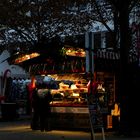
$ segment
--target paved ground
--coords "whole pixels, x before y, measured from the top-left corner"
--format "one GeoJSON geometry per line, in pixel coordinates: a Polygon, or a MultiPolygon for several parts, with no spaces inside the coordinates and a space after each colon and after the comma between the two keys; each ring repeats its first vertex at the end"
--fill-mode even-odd
{"type": "Polygon", "coordinates": [[[30,122],[28,121],[18,121],[14,122],[0,122],[0,139],[3,140],[90,140],[90,133],[86,132],[78,131],[62,131],[54,130],[47,132],[40,132],[39,130],[35,131],[32,131],[30,128],[30,122]]]}
{"type": "MultiPolygon", "coordinates": [[[[39,130],[35,131],[32,131],[30,128],[30,120],[28,119],[29,120],[23,119],[25,120],[11,121],[7,122],[1,121],[0,124],[0,140],[92,140],[91,138],[91,134],[90,132],[80,131],[72,131],[58,130],[54,130],[47,132],[40,132],[39,130]]],[[[105,140],[140,140],[140,137],[133,137],[133,138],[121,136],[116,136],[111,132],[105,132],[105,140]]],[[[102,138],[102,134],[98,132],[99,133],[95,133],[95,140],[103,140],[102,138]]]]}

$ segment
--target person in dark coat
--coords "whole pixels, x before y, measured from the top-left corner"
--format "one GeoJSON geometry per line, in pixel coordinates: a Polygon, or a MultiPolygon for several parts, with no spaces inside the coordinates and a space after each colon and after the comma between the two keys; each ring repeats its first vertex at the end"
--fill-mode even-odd
{"type": "Polygon", "coordinates": [[[31,126],[32,130],[36,130],[40,129],[39,120],[39,111],[40,113],[39,108],[39,97],[37,92],[38,92],[36,87],[33,91],[31,103],[32,112],[32,116],[31,120],[32,118],[31,122],[31,126]]]}
{"type": "Polygon", "coordinates": [[[50,103],[52,100],[52,96],[50,90],[49,89],[43,94],[45,94],[44,97],[41,97],[40,100],[39,106],[40,110],[39,108],[40,114],[39,112],[40,122],[40,127],[41,131],[49,131],[50,129],[50,122],[51,110],[50,103]]]}
{"type": "Polygon", "coordinates": [[[46,86],[43,84],[40,85],[39,84],[33,94],[32,99],[32,106],[33,110],[32,121],[32,125],[31,125],[33,130],[35,130],[39,128],[41,131],[49,131],[50,129],[50,124],[49,120],[50,120],[51,111],[50,102],[52,101],[52,97],[50,89],[46,89],[46,86]]]}

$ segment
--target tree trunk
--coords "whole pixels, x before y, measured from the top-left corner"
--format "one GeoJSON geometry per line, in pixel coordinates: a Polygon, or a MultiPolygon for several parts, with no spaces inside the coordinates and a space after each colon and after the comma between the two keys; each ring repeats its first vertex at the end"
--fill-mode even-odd
{"type": "Polygon", "coordinates": [[[120,44],[120,132],[124,134],[129,134],[130,130],[130,119],[131,121],[130,115],[131,117],[130,110],[130,106],[129,108],[130,102],[130,89],[129,89],[131,86],[130,82],[130,77],[131,73],[129,71],[129,58],[128,60],[129,55],[128,50],[129,52],[130,45],[129,40],[130,42],[129,25],[129,19],[128,6],[122,2],[122,4],[120,10],[120,44]]]}
{"type": "Polygon", "coordinates": [[[129,27],[129,6],[122,1],[121,7],[120,10],[120,24],[119,22],[120,28],[120,96],[119,94],[120,100],[120,133],[124,134],[125,135],[132,135],[139,134],[140,130],[140,121],[139,117],[140,117],[139,113],[136,113],[135,111],[140,98],[137,97],[138,85],[137,87],[139,81],[138,75],[137,67],[134,67],[133,63],[129,61],[129,50],[131,46],[131,39],[129,27]]]}

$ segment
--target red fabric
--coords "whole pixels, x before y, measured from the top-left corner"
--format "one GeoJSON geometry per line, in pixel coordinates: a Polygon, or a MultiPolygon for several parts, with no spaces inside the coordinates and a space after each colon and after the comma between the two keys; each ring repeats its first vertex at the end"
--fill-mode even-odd
{"type": "Polygon", "coordinates": [[[98,84],[97,82],[92,82],[90,80],[87,86],[88,88],[88,94],[93,93],[91,94],[95,94],[97,90],[98,84]]]}
{"type": "Polygon", "coordinates": [[[30,82],[28,85],[29,97],[30,101],[32,99],[32,95],[33,91],[35,88],[30,82]]]}
{"type": "Polygon", "coordinates": [[[0,96],[0,102],[5,100],[5,96],[0,96]]]}

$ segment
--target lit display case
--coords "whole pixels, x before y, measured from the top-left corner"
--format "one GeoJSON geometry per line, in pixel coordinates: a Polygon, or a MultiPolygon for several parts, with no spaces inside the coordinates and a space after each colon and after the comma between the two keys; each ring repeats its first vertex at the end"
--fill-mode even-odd
{"type": "Polygon", "coordinates": [[[53,107],[58,106],[71,106],[75,107],[82,106],[87,106],[87,98],[86,100],[87,93],[87,89],[85,88],[81,88],[83,89],[66,89],[64,90],[60,89],[56,90],[52,90],[53,100],[51,104],[53,107]]]}
{"type": "Polygon", "coordinates": [[[86,128],[86,129],[90,127],[89,120],[89,112],[87,104],[87,87],[84,86],[86,85],[80,84],[72,84],[71,86],[65,85],[67,84],[60,83],[59,86],[61,88],[57,89],[52,89],[51,92],[53,97],[53,101],[51,102],[52,120],[52,127],[55,128],[86,128]]]}

